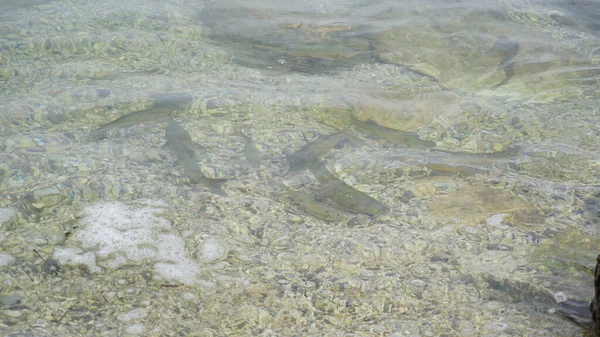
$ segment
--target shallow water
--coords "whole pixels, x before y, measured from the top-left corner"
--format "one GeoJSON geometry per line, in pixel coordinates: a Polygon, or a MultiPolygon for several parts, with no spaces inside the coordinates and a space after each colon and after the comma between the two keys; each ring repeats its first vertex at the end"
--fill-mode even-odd
{"type": "Polygon", "coordinates": [[[555,314],[557,297],[588,301],[593,293],[590,270],[600,249],[597,224],[600,220],[599,152],[600,98],[600,14],[591,1],[420,1],[294,1],[283,7],[279,1],[110,1],[58,0],[20,6],[0,1],[0,294],[1,311],[0,332],[10,336],[134,335],[153,336],[311,336],[582,336],[583,330],[555,314]],[[179,131],[165,147],[167,124],[179,131]],[[301,156],[303,166],[290,169],[290,160],[301,156]],[[327,188],[354,189],[340,197],[327,188]],[[219,182],[219,189],[196,182],[219,182]],[[56,262],[60,272],[47,272],[56,262]],[[342,130],[345,136],[324,137],[342,130]]]}

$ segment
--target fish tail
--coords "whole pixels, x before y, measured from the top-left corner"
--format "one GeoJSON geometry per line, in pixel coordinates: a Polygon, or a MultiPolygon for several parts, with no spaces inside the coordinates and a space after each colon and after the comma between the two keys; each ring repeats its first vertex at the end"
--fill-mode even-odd
{"type": "Polygon", "coordinates": [[[228,179],[212,179],[208,178],[208,182],[207,184],[209,189],[214,193],[223,196],[228,197],[227,193],[223,190],[222,186],[226,181],[227,183],[228,179]]]}

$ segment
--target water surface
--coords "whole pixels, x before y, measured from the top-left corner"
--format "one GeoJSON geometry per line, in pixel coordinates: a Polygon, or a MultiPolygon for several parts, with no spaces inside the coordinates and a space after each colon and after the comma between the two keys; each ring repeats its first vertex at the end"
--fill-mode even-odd
{"type": "Polygon", "coordinates": [[[597,6],[592,1],[451,1],[295,1],[282,6],[280,1],[155,1],[99,2],[57,0],[18,5],[1,1],[0,40],[0,285],[3,318],[0,330],[4,335],[67,336],[73,335],[330,336],[582,336],[583,330],[555,314],[556,299],[590,300],[593,292],[590,271],[599,250],[600,188],[598,181],[600,47],[597,6]]]}

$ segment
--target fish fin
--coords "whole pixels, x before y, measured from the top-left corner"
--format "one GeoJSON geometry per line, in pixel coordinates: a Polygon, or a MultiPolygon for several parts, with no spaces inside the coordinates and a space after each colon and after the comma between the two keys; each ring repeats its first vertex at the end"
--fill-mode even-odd
{"type": "Polygon", "coordinates": [[[234,124],[232,127],[233,131],[233,135],[236,136],[244,138],[248,137],[247,136],[247,135],[243,133],[239,125],[238,124],[234,124]]]}
{"type": "Polygon", "coordinates": [[[228,179],[216,179],[208,178],[208,182],[207,184],[209,189],[214,193],[223,196],[227,197],[228,196],[226,192],[222,189],[222,185],[228,181],[228,179]]]}
{"type": "Polygon", "coordinates": [[[301,133],[303,137],[303,139],[304,139],[306,143],[310,143],[309,142],[304,132],[305,131],[301,131],[301,133]]]}
{"type": "Polygon", "coordinates": [[[269,176],[266,176],[267,181],[271,184],[273,185],[282,192],[288,192],[286,191],[290,188],[289,187],[282,183],[276,180],[269,176]]]}
{"type": "Polygon", "coordinates": [[[353,135],[345,134],[344,136],[346,140],[348,140],[349,143],[356,147],[360,147],[367,146],[369,145],[363,140],[353,135]]]}

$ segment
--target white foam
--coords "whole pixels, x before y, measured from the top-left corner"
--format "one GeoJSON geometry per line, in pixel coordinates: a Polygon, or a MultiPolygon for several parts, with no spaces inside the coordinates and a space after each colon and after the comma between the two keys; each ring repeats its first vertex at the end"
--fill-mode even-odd
{"type": "Polygon", "coordinates": [[[197,274],[199,270],[198,264],[192,260],[187,259],[178,263],[157,263],[154,265],[155,271],[158,275],[167,280],[174,280],[182,283],[186,285],[193,285],[197,283],[197,274]]]}
{"type": "MultiPolygon", "coordinates": [[[[158,244],[157,240],[153,239],[153,228],[170,228],[170,221],[154,215],[163,211],[160,209],[148,207],[137,209],[118,202],[107,203],[97,204],[87,208],[85,212],[87,216],[81,221],[85,228],[74,235],[75,239],[81,242],[84,249],[96,248],[96,256],[104,258],[115,252],[123,252],[128,259],[140,261],[146,258],[156,258],[156,250],[147,247],[158,244]]],[[[111,265],[116,268],[127,261],[123,258],[116,257],[111,265]]]]}
{"type": "Polygon", "coordinates": [[[62,264],[80,264],[87,265],[91,273],[98,273],[103,270],[96,265],[95,256],[92,252],[85,252],[80,248],[56,248],[53,254],[53,258],[62,264]]]}
{"type": "Polygon", "coordinates": [[[186,257],[185,244],[183,239],[173,234],[158,234],[158,250],[157,254],[156,259],[166,261],[177,262],[186,260],[187,256],[186,257]]]}
{"type": "MultiPolygon", "coordinates": [[[[158,277],[164,279],[183,283],[187,285],[195,284],[199,268],[195,261],[188,259],[184,240],[176,234],[168,233],[172,223],[159,216],[164,210],[160,208],[145,206],[135,207],[116,202],[94,204],[84,211],[85,215],[81,222],[81,229],[72,237],[76,240],[80,241],[83,248],[94,252],[95,257],[105,260],[105,265],[110,269],[114,269],[126,264],[145,263],[149,260],[156,261],[154,267],[158,277]]],[[[96,266],[95,260],[85,259],[87,265],[96,266]]],[[[67,251],[72,255],[68,258],[75,260],[76,251],[67,251]]],[[[161,205],[161,202],[154,202],[153,205],[161,205]]],[[[146,201],[146,205],[150,203],[146,201]]]]}
{"type": "Polygon", "coordinates": [[[563,292],[562,291],[558,291],[554,294],[554,298],[557,303],[561,303],[567,301],[568,299],[567,295],[563,292]]]}

